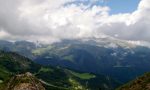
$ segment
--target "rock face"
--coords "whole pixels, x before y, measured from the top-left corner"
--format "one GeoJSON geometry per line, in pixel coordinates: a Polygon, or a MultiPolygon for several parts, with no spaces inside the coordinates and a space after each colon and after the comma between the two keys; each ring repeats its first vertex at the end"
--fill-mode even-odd
{"type": "Polygon", "coordinates": [[[45,90],[45,89],[42,85],[39,80],[30,73],[28,71],[28,73],[17,75],[11,78],[8,84],[6,89],[4,90],[45,90]]]}

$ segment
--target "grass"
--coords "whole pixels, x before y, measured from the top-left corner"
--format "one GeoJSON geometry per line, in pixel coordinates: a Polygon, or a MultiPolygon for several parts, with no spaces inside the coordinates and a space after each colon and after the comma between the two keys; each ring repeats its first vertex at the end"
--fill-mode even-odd
{"type": "Polygon", "coordinates": [[[9,78],[10,76],[10,74],[7,70],[0,66],[0,79],[5,80],[9,78]]]}
{"type": "Polygon", "coordinates": [[[71,55],[63,57],[64,60],[67,60],[73,62],[73,55],[71,55]]]}
{"type": "Polygon", "coordinates": [[[49,45],[48,47],[43,48],[39,48],[32,51],[32,53],[36,55],[40,55],[44,53],[52,48],[53,47],[49,45]]]}
{"type": "Polygon", "coordinates": [[[81,79],[87,79],[85,80],[95,78],[96,76],[92,74],[88,73],[79,73],[71,71],[70,71],[72,75],[73,75],[81,79]]]}
{"type": "Polygon", "coordinates": [[[0,80],[0,84],[3,83],[3,80],[0,80]]]}
{"type": "Polygon", "coordinates": [[[49,72],[53,72],[54,70],[50,68],[45,67],[41,67],[41,70],[40,68],[38,72],[33,75],[36,75],[40,73],[41,72],[45,72],[43,73],[49,72]]]}
{"type": "Polygon", "coordinates": [[[48,68],[42,67],[40,70],[40,72],[49,72],[49,71],[53,72],[54,71],[50,68],[48,68]]]}
{"type": "Polygon", "coordinates": [[[82,86],[80,83],[75,80],[71,78],[69,78],[69,82],[70,82],[72,86],[69,90],[89,90],[85,88],[87,87],[82,86]]]}

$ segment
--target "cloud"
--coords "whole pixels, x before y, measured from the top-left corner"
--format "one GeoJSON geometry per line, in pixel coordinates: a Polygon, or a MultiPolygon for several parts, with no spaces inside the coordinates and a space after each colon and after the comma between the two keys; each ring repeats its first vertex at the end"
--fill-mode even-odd
{"type": "Polygon", "coordinates": [[[111,15],[109,15],[109,11],[112,10],[107,6],[102,6],[94,5],[94,3],[100,1],[98,0],[45,0],[0,0],[0,39],[17,40],[29,40],[34,41],[38,40],[44,42],[48,42],[57,41],[61,39],[70,39],[74,38],[91,37],[95,35],[101,35],[102,33],[114,37],[121,39],[150,41],[150,24],[150,15],[149,17],[150,11],[150,4],[149,0],[141,0],[137,9],[137,10],[132,13],[126,13],[111,15]]]}
{"type": "Polygon", "coordinates": [[[137,10],[132,13],[128,13],[122,14],[113,15],[106,17],[105,22],[101,22],[104,24],[98,28],[101,29],[101,33],[102,32],[109,35],[114,36],[114,35],[118,35],[118,38],[122,39],[133,40],[143,40],[150,41],[150,25],[149,27],[150,21],[150,15],[149,17],[150,11],[150,4],[149,0],[141,0],[141,2],[140,2],[138,7],[137,10]]]}

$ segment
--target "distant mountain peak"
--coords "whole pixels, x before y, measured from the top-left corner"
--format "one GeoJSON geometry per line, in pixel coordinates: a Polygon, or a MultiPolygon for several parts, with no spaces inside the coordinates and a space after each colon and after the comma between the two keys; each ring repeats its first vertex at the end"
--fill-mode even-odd
{"type": "Polygon", "coordinates": [[[150,42],[144,41],[132,41],[131,40],[127,41],[128,43],[133,44],[139,46],[147,47],[150,48],[150,42]]]}
{"type": "Polygon", "coordinates": [[[92,37],[81,38],[79,39],[83,42],[89,42],[90,45],[92,42],[91,43],[88,41],[92,41],[96,43],[100,46],[109,47],[117,48],[118,47],[129,48],[133,48],[139,46],[146,47],[150,48],[150,42],[144,41],[140,41],[130,40],[126,40],[120,39],[113,37],[103,34],[99,34],[101,35],[96,35],[92,37]]]}

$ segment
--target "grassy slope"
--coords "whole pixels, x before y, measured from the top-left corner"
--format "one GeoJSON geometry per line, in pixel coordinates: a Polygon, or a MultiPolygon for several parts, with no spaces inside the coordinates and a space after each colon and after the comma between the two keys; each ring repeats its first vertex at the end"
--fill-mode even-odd
{"type": "Polygon", "coordinates": [[[145,73],[143,76],[139,77],[136,79],[124,85],[117,89],[115,90],[150,90],[150,73],[145,73]]]}
{"type": "Polygon", "coordinates": [[[97,77],[96,76],[92,74],[88,73],[80,73],[69,70],[70,73],[75,76],[81,79],[87,80],[90,79],[97,77]]]}

